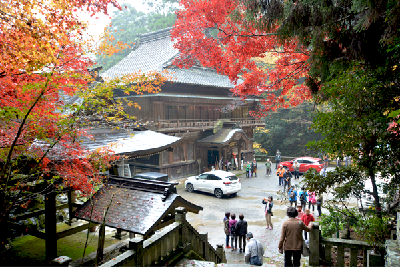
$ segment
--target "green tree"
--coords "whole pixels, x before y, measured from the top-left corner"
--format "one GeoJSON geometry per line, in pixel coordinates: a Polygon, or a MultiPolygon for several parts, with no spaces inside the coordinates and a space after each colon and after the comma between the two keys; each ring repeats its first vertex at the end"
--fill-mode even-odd
{"type": "Polygon", "coordinates": [[[312,142],[308,145],[313,149],[326,151],[335,155],[349,155],[356,162],[357,170],[347,173],[338,170],[326,178],[313,174],[306,175],[306,181],[313,190],[322,191],[328,188],[332,188],[337,192],[341,191],[349,196],[358,190],[355,189],[367,179],[371,180],[373,191],[364,193],[371,194],[375,200],[377,215],[380,216],[381,210],[381,204],[377,189],[376,179],[378,175],[385,177],[390,175],[391,179],[386,187],[398,189],[399,180],[398,171],[398,161],[400,154],[397,132],[388,130],[391,119],[386,115],[394,110],[399,109],[399,101],[395,101],[399,94],[398,84],[385,80],[386,69],[381,73],[376,69],[371,69],[355,66],[353,70],[347,71],[333,79],[323,87],[324,97],[319,99],[320,108],[316,111],[313,120],[313,127],[315,131],[323,134],[324,139],[317,142],[312,142]],[[322,100],[329,98],[329,102],[322,100]],[[361,175],[354,175],[358,171],[361,175]]]}
{"type": "Polygon", "coordinates": [[[124,9],[115,11],[112,18],[110,26],[105,29],[112,35],[112,38],[103,40],[102,42],[109,43],[114,47],[119,42],[129,45],[129,47],[111,56],[97,55],[96,57],[96,61],[98,65],[103,67],[102,71],[105,71],[115,65],[129,54],[137,45],[139,35],[162,29],[164,29],[173,25],[175,21],[175,14],[173,11],[172,7],[166,7],[162,9],[158,8],[154,11],[147,13],[139,11],[128,3],[125,3],[121,5],[124,9]]]}
{"type": "Polygon", "coordinates": [[[270,156],[275,155],[275,152],[278,148],[284,155],[291,156],[316,156],[315,152],[309,149],[307,149],[306,144],[311,141],[315,140],[317,141],[322,139],[322,135],[315,133],[313,129],[310,128],[312,121],[312,111],[313,105],[310,103],[305,103],[296,107],[285,109],[279,109],[278,111],[271,114],[265,118],[265,128],[267,131],[262,130],[254,132],[255,141],[268,151],[270,156]]]}

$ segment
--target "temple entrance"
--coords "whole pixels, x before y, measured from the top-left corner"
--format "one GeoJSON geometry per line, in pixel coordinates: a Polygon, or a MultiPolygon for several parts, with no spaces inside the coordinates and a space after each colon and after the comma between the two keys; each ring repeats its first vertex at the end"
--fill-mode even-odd
{"type": "Polygon", "coordinates": [[[215,170],[216,169],[218,169],[218,163],[220,159],[219,151],[217,150],[208,150],[208,161],[207,168],[211,170],[214,165],[215,170]]]}

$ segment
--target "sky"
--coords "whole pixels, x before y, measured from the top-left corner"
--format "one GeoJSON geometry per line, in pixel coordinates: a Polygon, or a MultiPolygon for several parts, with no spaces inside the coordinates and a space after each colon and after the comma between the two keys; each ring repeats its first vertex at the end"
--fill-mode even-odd
{"type": "MultiPolygon", "coordinates": [[[[96,37],[96,39],[104,32],[104,28],[109,25],[111,21],[110,17],[105,15],[99,14],[93,17],[90,17],[90,16],[86,14],[82,14],[82,19],[88,21],[89,21],[89,27],[87,31],[91,35],[96,37]]],[[[119,1],[120,4],[126,3],[128,2],[138,10],[147,13],[148,11],[148,6],[145,4],[143,4],[143,0],[122,0],[124,1],[119,1]]],[[[111,5],[109,5],[109,14],[112,15],[114,11],[118,10],[111,5]]]]}

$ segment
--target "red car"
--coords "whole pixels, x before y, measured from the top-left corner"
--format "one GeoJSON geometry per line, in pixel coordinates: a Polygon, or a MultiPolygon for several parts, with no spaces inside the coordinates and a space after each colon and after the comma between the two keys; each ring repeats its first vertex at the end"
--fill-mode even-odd
{"type": "Polygon", "coordinates": [[[323,167],[324,165],[324,161],[318,158],[306,157],[300,157],[290,161],[285,161],[280,163],[285,169],[289,169],[292,174],[294,171],[293,164],[296,159],[299,164],[300,164],[299,171],[300,175],[306,172],[311,168],[314,168],[319,173],[323,167]]]}

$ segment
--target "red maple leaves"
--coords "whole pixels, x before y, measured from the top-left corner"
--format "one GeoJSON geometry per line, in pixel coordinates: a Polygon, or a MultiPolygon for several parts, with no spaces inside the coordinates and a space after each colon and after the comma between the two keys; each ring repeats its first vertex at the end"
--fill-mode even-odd
{"type": "Polygon", "coordinates": [[[307,77],[308,69],[307,63],[308,55],[307,50],[298,46],[296,40],[283,43],[278,41],[274,31],[268,32],[261,32],[246,21],[242,6],[237,6],[237,1],[233,0],[187,0],[180,2],[184,9],[177,11],[177,20],[171,33],[172,39],[176,41],[175,46],[181,53],[179,58],[174,62],[177,66],[187,68],[199,62],[205,67],[213,68],[220,74],[227,75],[235,86],[232,90],[234,94],[245,98],[249,96],[263,96],[262,107],[255,116],[262,116],[272,110],[282,107],[296,106],[311,97],[311,93],[301,79],[307,77]]]}

